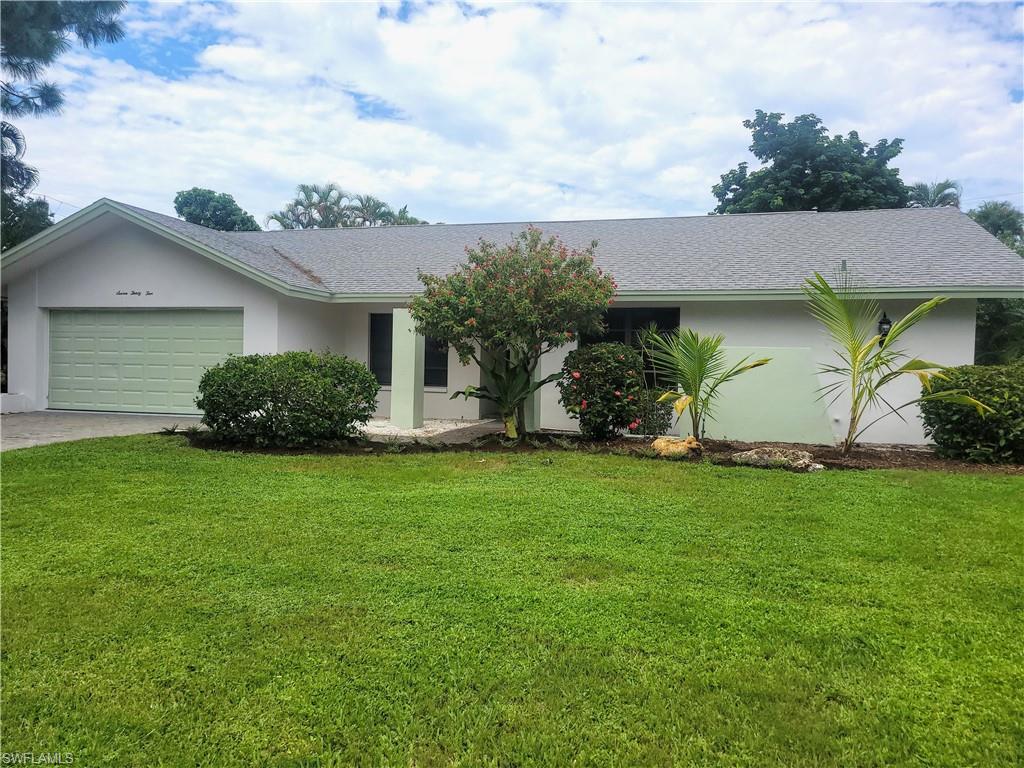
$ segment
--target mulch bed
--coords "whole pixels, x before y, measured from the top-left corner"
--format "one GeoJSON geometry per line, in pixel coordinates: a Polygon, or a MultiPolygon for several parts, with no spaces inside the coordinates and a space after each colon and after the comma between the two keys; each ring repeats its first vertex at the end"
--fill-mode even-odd
{"type": "MultiPolygon", "coordinates": [[[[197,448],[285,455],[310,454],[337,455],[398,454],[475,451],[502,453],[526,453],[541,450],[561,450],[605,454],[634,454],[643,458],[652,458],[649,439],[623,437],[607,441],[592,441],[575,434],[541,432],[533,434],[520,441],[508,441],[500,434],[487,435],[469,442],[445,443],[443,435],[432,439],[410,440],[385,439],[341,441],[314,447],[294,449],[249,448],[217,443],[208,431],[181,433],[197,448]]],[[[768,442],[750,443],[737,441],[705,440],[703,459],[724,466],[733,466],[732,454],[758,447],[776,447],[802,450],[811,453],[815,460],[829,469],[852,470],[881,469],[918,469],[962,473],[988,473],[1024,475],[1024,464],[985,465],[940,457],[928,447],[903,445],[857,447],[846,457],[834,446],[768,442]]]]}

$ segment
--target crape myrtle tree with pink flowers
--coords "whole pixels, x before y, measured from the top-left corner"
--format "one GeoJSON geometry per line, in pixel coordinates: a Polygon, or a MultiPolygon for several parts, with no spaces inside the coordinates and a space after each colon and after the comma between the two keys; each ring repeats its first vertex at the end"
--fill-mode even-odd
{"type": "Polygon", "coordinates": [[[466,261],[445,277],[420,273],[419,277],[426,290],[411,301],[410,310],[418,332],[454,347],[463,364],[476,363],[486,375],[483,386],[470,386],[452,396],[485,400],[494,403],[503,421],[507,438],[517,439],[523,432],[525,405],[529,397],[544,385],[561,377],[561,372],[539,379],[534,376],[541,356],[585,334],[600,334],[604,331],[603,314],[614,298],[617,283],[593,264],[597,241],[582,250],[569,248],[556,237],[545,237],[541,230],[532,226],[517,234],[506,246],[481,239],[475,248],[466,248],[466,261]]]}

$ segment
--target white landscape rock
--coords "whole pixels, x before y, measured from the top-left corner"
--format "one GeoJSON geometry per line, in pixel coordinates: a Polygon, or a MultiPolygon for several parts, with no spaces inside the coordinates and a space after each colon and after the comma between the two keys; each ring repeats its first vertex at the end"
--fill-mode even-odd
{"type": "Polygon", "coordinates": [[[363,435],[369,439],[379,438],[409,440],[442,437],[449,433],[470,429],[485,434],[495,430],[499,424],[495,420],[443,419],[425,419],[421,428],[405,429],[396,426],[388,420],[378,419],[369,421],[362,429],[363,435]]]}
{"type": "Polygon", "coordinates": [[[761,447],[746,451],[733,454],[732,459],[735,464],[764,468],[782,468],[802,472],[813,472],[825,470],[822,464],[814,462],[813,457],[809,452],[796,449],[792,449],[772,447],[761,447]]]}

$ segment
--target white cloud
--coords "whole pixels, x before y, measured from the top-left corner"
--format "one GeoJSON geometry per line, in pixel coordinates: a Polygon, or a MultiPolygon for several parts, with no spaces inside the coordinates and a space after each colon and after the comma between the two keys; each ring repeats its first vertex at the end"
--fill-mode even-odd
{"type": "Polygon", "coordinates": [[[283,203],[298,182],[333,180],[352,190],[374,194],[432,220],[459,221],[705,213],[714,204],[710,189],[720,174],[749,157],[749,134],[740,123],[758,108],[795,114],[815,111],[833,131],[857,130],[866,141],[902,136],[906,151],[895,161],[907,181],[959,178],[969,199],[1022,190],[1024,121],[1020,99],[1022,10],[1018,8],[851,5],[501,5],[480,16],[446,4],[417,7],[406,22],[381,14],[374,4],[132,5],[125,21],[140,55],[137,65],[108,60],[102,50],[67,54],[50,74],[68,87],[68,106],[62,117],[24,122],[31,159],[42,171],[40,190],[80,206],[105,195],[169,212],[175,191],[198,184],[231,193],[258,218],[283,203]],[[147,71],[146,59],[156,51],[183,59],[172,73],[147,71]]]}

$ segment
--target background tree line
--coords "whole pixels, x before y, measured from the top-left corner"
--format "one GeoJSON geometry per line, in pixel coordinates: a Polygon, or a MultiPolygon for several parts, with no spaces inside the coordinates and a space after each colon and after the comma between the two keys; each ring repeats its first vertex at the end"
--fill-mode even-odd
{"type": "MultiPolygon", "coordinates": [[[[266,225],[273,223],[283,229],[299,229],[427,224],[428,222],[410,215],[406,205],[396,211],[384,201],[369,195],[350,194],[334,183],[321,184],[301,184],[297,187],[296,196],[279,211],[267,214],[266,225]]],[[[231,195],[196,187],[178,193],[174,200],[175,210],[181,218],[192,223],[224,231],[251,231],[260,229],[255,219],[238,205],[231,195]]]]}

